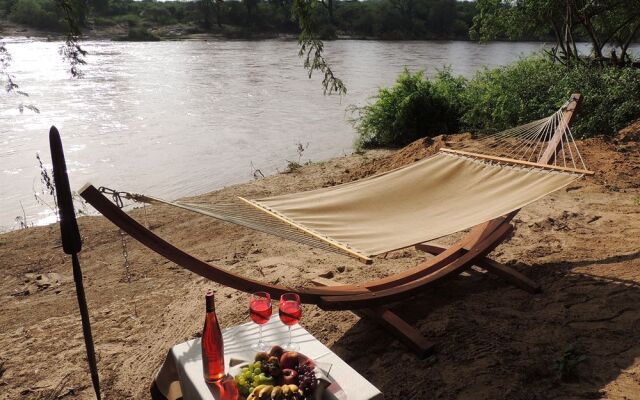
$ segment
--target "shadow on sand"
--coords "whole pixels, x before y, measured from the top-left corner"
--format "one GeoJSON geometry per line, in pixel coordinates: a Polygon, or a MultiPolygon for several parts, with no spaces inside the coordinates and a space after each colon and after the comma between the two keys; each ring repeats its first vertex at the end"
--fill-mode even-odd
{"type": "Polygon", "coordinates": [[[486,274],[463,275],[395,307],[396,312],[436,343],[435,354],[421,361],[395,339],[387,335],[370,320],[361,319],[332,346],[333,350],[384,392],[387,399],[538,399],[564,399],[635,398],[640,399],[640,382],[637,364],[634,371],[629,371],[640,356],[640,284],[636,281],[589,273],[575,272],[576,268],[594,266],[615,269],[617,264],[624,265],[625,271],[640,265],[640,252],[595,260],[542,264],[527,267],[516,264],[515,268],[538,280],[543,285],[543,293],[530,295],[486,274]],[[568,346],[574,346],[577,354],[587,356],[576,368],[574,376],[562,381],[555,367],[568,346]],[[422,382],[419,387],[411,382],[422,382]]]}

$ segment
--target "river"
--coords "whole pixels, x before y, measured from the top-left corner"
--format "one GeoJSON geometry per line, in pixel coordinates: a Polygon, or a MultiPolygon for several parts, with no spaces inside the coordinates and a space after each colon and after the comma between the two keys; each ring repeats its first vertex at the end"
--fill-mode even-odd
{"type": "Polygon", "coordinates": [[[319,76],[308,79],[294,41],[276,40],[254,41],[172,41],[145,43],[90,41],[82,44],[89,53],[83,79],[71,79],[58,51],[61,43],[14,38],[4,38],[13,59],[10,69],[21,89],[29,94],[27,101],[40,109],[39,115],[27,110],[21,114],[17,106],[21,99],[16,96],[0,95],[0,225],[4,230],[18,227],[14,217],[25,214],[29,224],[42,224],[55,221],[51,209],[34,200],[34,193],[41,190],[36,152],[47,165],[50,161],[47,138],[49,127],[54,124],[61,131],[73,190],[87,183],[170,198],[200,193],[252,179],[252,168],[260,169],[265,175],[284,169],[288,160],[298,160],[297,143],[307,146],[300,161],[316,161],[350,153],[355,134],[347,119],[346,107],[352,104],[362,105],[382,86],[390,85],[405,66],[412,70],[423,69],[429,74],[449,64],[454,72],[468,76],[481,68],[506,64],[542,48],[541,43],[522,43],[424,42],[420,41],[390,42],[346,40],[327,43],[327,57],[336,73],[349,88],[346,96],[323,96],[319,76]]]}

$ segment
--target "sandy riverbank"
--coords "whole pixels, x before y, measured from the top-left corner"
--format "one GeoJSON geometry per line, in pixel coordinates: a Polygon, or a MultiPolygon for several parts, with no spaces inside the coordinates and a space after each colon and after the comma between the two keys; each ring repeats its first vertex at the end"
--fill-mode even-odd
{"type": "MultiPolygon", "coordinates": [[[[373,324],[348,312],[327,312],[305,305],[303,325],[384,392],[387,399],[568,399],[583,398],[640,399],[640,146],[635,142],[592,140],[580,142],[588,166],[598,173],[523,209],[516,219],[514,237],[494,251],[493,256],[541,282],[544,292],[534,297],[485,274],[464,275],[395,309],[438,344],[434,356],[420,360],[373,324]],[[577,379],[561,383],[553,366],[570,343],[588,359],[577,367],[577,379]]],[[[127,243],[131,268],[131,283],[127,278],[118,230],[102,217],[84,217],[79,222],[85,244],[81,256],[102,380],[107,399],[146,398],[151,377],[172,345],[193,337],[202,327],[204,288],[217,289],[217,307],[224,326],[246,322],[248,295],[213,284],[174,265],[129,239],[127,243]]],[[[0,236],[0,327],[0,399],[46,399],[58,386],[61,398],[91,399],[90,381],[85,368],[83,344],[69,260],[61,251],[57,225],[11,232],[0,236]]],[[[341,282],[355,282],[399,271],[428,257],[410,250],[394,252],[370,266],[196,215],[165,207],[132,210],[132,214],[166,239],[207,261],[267,281],[301,286],[320,274],[341,282]]],[[[197,197],[213,201],[239,195],[251,197],[309,189],[345,182],[408,163],[432,153],[438,145],[421,140],[400,151],[374,151],[342,157],[302,167],[297,173],[279,174],[197,197]]],[[[639,122],[625,134],[639,134],[639,122]]],[[[84,184],[72,179],[73,187],[84,184]]]]}

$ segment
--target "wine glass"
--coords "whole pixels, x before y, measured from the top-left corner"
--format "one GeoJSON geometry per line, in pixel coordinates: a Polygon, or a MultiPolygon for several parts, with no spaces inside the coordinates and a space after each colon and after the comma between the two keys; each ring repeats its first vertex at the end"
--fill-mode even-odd
{"type": "Polygon", "coordinates": [[[282,322],[289,327],[289,342],[282,346],[285,351],[298,351],[300,346],[292,341],[291,327],[299,322],[302,315],[302,311],[300,307],[300,298],[298,294],[292,293],[285,293],[280,297],[279,310],[279,317],[282,322]]]}
{"type": "Polygon", "coordinates": [[[250,304],[250,317],[259,327],[259,341],[250,347],[254,350],[260,352],[268,350],[270,346],[262,340],[262,326],[269,321],[272,314],[271,298],[269,293],[263,292],[256,292],[251,295],[250,304]]]}

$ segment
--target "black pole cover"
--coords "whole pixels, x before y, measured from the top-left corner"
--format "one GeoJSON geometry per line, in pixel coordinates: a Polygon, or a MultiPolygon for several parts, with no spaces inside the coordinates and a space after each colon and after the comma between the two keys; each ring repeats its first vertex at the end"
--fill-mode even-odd
{"type": "Polygon", "coordinates": [[[97,400],[101,399],[99,378],[86,298],[84,290],[82,274],[77,254],[81,249],[81,240],[73,205],[73,199],[69,183],[61,140],[58,130],[52,125],[49,135],[50,146],[53,168],[53,174],[59,213],[61,235],[64,252],[72,255],[72,263],[75,286],[81,317],[83,333],[92,382],[97,400]]]}
{"type": "Polygon", "coordinates": [[[74,210],[72,194],[70,188],[61,139],[58,131],[56,127],[52,126],[49,133],[49,138],[53,169],[53,174],[59,211],[60,225],[63,249],[66,254],[72,254],[80,252],[82,244],[74,210]]]}

